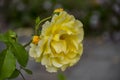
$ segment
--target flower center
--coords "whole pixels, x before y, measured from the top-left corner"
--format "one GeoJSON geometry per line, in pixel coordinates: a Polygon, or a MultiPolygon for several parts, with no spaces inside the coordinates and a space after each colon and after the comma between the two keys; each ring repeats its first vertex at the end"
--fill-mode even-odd
{"type": "Polygon", "coordinates": [[[60,40],[64,40],[65,39],[65,35],[61,35],[60,38],[60,40]]]}

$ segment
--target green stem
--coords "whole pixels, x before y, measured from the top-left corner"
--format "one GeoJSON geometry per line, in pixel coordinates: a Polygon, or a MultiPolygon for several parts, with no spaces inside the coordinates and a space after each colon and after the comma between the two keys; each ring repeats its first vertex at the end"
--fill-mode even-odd
{"type": "Polygon", "coordinates": [[[33,41],[31,40],[26,44],[23,46],[26,47],[33,41]]]}
{"type": "Polygon", "coordinates": [[[21,76],[23,79],[24,80],[25,80],[25,78],[19,69],[19,72],[21,76]]]}
{"type": "Polygon", "coordinates": [[[35,34],[37,34],[39,27],[40,24],[45,21],[51,18],[51,17],[52,16],[48,17],[44,19],[43,19],[36,25],[35,30],[35,34]]]}
{"type": "Polygon", "coordinates": [[[51,18],[51,16],[46,18],[42,20],[41,20],[39,24],[51,18]]]}

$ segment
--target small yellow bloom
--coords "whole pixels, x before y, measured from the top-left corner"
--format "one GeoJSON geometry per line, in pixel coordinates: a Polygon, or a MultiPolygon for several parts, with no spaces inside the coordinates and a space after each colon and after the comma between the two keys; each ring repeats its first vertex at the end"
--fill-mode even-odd
{"type": "Polygon", "coordinates": [[[62,12],[64,10],[61,8],[57,8],[59,9],[55,9],[54,12],[55,13],[62,12]]]}
{"type": "Polygon", "coordinates": [[[33,36],[33,38],[32,43],[37,44],[38,44],[39,40],[39,36],[33,36]]]}
{"type": "Polygon", "coordinates": [[[55,12],[61,12],[57,15],[58,14],[54,14],[51,21],[46,21],[42,26],[41,34],[40,36],[40,40],[37,40],[37,42],[35,38],[35,43],[38,43],[38,45],[36,45],[33,43],[31,43],[31,47],[29,53],[31,57],[36,58],[34,59],[38,62],[42,62],[40,63],[45,66],[47,71],[52,72],[57,72],[60,68],[63,71],[68,67],[72,66],[78,62],[82,54],[83,50],[82,42],[84,33],[83,30],[83,23],[82,25],[81,21],[75,19],[74,16],[71,15],[64,11],[59,10],[55,10],[55,12]]]}

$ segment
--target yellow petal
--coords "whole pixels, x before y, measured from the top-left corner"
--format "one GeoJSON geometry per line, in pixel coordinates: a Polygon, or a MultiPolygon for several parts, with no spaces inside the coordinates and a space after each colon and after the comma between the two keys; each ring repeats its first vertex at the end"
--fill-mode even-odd
{"type": "Polygon", "coordinates": [[[66,71],[64,70],[70,65],[63,65],[61,68],[62,71],[66,71]]]}
{"type": "Polygon", "coordinates": [[[71,53],[68,52],[67,56],[70,58],[74,58],[77,54],[78,53],[70,52],[71,53]]]}
{"type": "Polygon", "coordinates": [[[51,37],[49,38],[44,39],[47,41],[47,42],[44,47],[45,51],[44,49],[44,54],[43,55],[52,53],[51,50],[50,45],[51,41],[51,37]]]}
{"type": "Polygon", "coordinates": [[[61,41],[53,41],[51,44],[54,49],[55,49],[56,53],[59,53],[64,52],[65,54],[66,50],[66,46],[67,48],[66,43],[64,40],[59,40],[61,41]]]}
{"type": "Polygon", "coordinates": [[[80,58],[80,55],[77,55],[76,57],[72,59],[69,65],[70,66],[74,66],[72,65],[76,64],[76,62],[78,62],[80,58]]]}
{"type": "Polygon", "coordinates": [[[45,45],[47,41],[46,39],[43,39],[39,41],[38,46],[36,49],[36,54],[39,54],[39,58],[44,51],[45,47],[45,45]]]}
{"type": "Polygon", "coordinates": [[[39,55],[36,54],[36,48],[37,46],[35,44],[31,43],[30,45],[31,47],[29,51],[29,54],[30,56],[35,58],[39,56],[39,55]]]}
{"type": "Polygon", "coordinates": [[[66,57],[68,56],[65,56],[63,60],[62,59],[60,63],[64,64],[68,64],[72,61],[66,57]]]}
{"type": "Polygon", "coordinates": [[[58,60],[53,58],[52,60],[52,64],[56,67],[58,67],[58,68],[62,66],[63,65],[59,63],[58,60]]]}
{"type": "Polygon", "coordinates": [[[44,55],[41,60],[41,64],[44,65],[50,65],[50,61],[48,57],[48,55],[44,55]]]}
{"type": "Polygon", "coordinates": [[[46,66],[46,70],[49,72],[57,72],[57,68],[52,66],[46,66]]]}
{"type": "Polygon", "coordinates": [[[81,56],[83,52],[83,44],[81,42],[79,45],[79,50],[78,51],[81,56]]]}

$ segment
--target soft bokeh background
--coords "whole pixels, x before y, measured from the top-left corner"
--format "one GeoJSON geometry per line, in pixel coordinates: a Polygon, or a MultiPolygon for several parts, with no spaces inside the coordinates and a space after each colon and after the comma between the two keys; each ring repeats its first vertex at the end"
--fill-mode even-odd
{"type": "MultiPolygon", "coordinates": [[[[68,80],[120,80],[120,0],[0,0],[0,32],[4,32],[8,30],[8,29],[12,29],[17,33],[19,37],[19,41],[24,44],[24,43],[28,42],[31,38],[35,22],[35,19],[38,15],[41,19],[51,15],[54,9],[59,8],[63,8],[69,13],[73,15],[78,19],[81,20],[84,25],[85,37],[84,42],[83,40],[84,47],[84,51],[83,56],[82,56],[80,61],[74,66],[68,69],[64,72],[63,72],[68,80]]],[[[52,74],[45,71],[45,67],[43,65],[42,67],[40,63],[35,63],[33,59],[30,58],[28,65],[28,68],[32,70],[34,74],[30,76],[23,72],[25,75],[26,80],[58,80],[57,77],[57,73],[52,73],[52,74]]],[[[2,50],[4,45],[0,42],[0,51],[2,50]]],[[[14,80],[22,80],[21,76],[18,78],[14,80]]]]}

